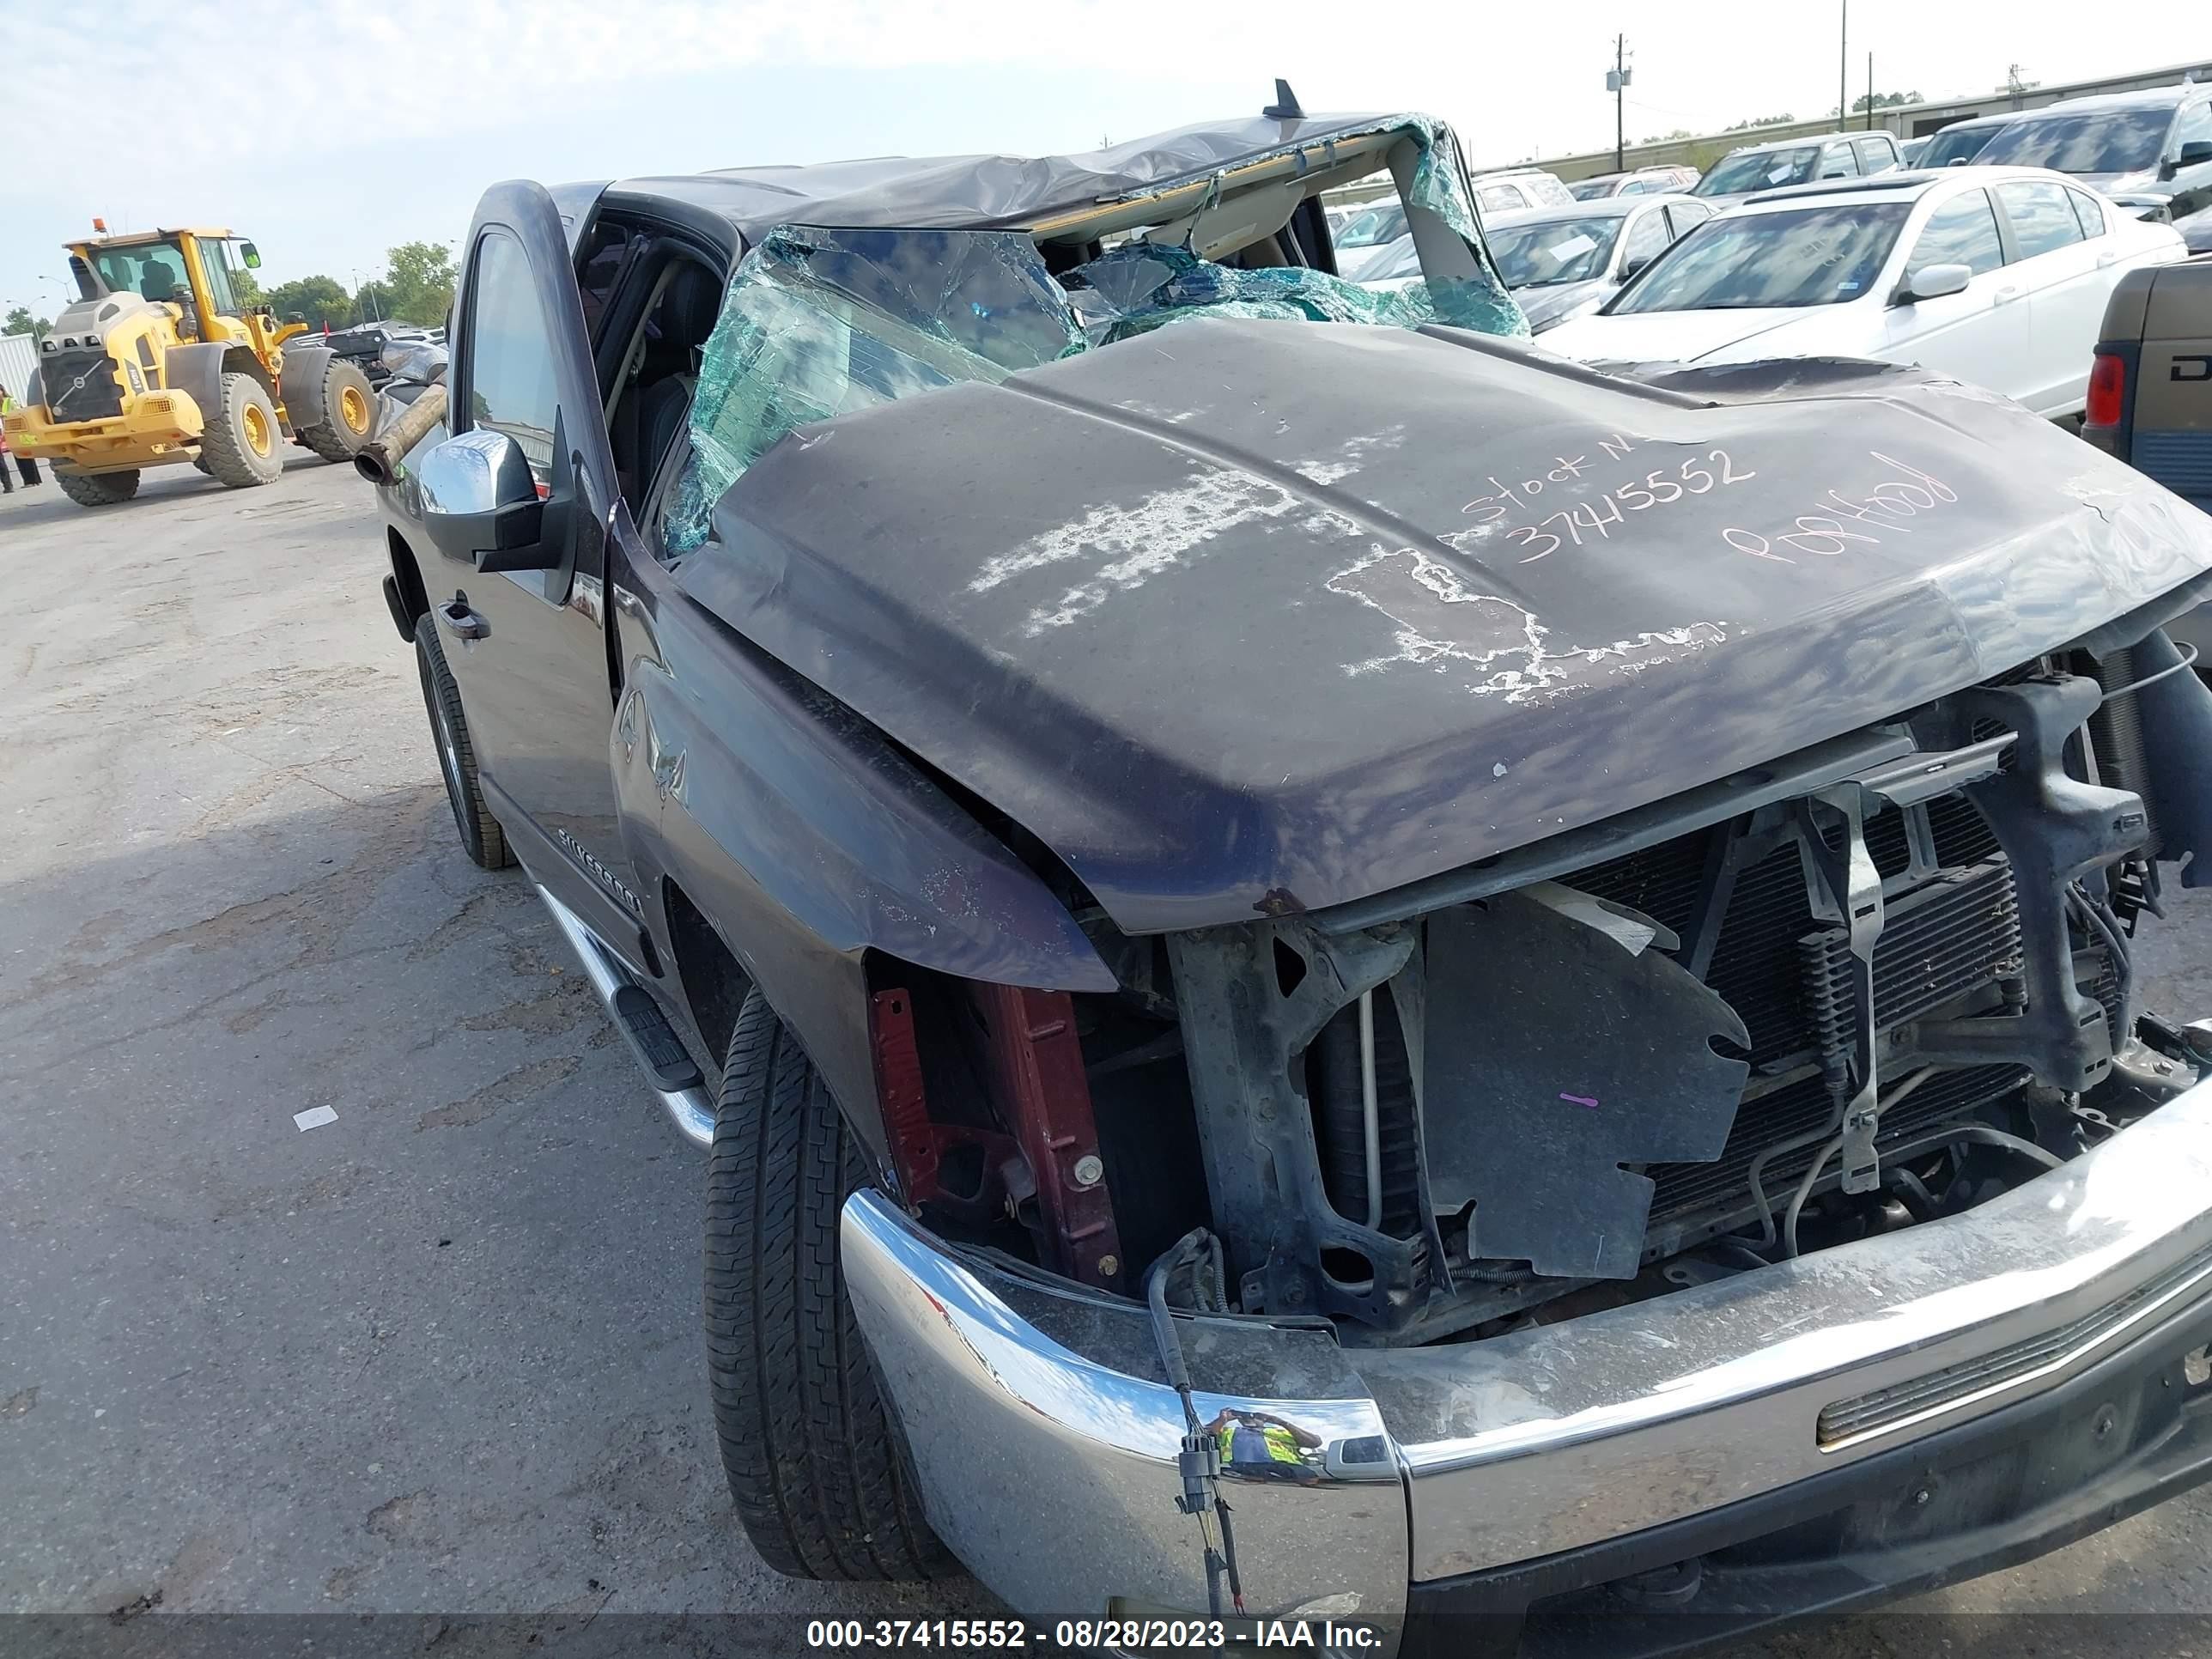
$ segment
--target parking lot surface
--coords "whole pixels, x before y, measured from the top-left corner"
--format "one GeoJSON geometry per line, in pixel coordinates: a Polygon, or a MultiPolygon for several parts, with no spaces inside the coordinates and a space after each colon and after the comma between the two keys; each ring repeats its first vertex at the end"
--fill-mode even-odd
{"type": "MultiPolygon", "coordinates": [[[[414,665],[381,604],[382,539],[368,489],[345,471],[302,460],[269,489],[227,493],[186,468],[151,473],[136,502],[88,513],[49,487],[0,500],[0,684],[6,696],[0,896],[0,1611],[533,1613],[988,1614],[996,1605],[968,1584],[862,1589],[784,1581],[751,1555],[716,1466],[698,1328],[700,1160],[670,1132],[521,874],[478,872],[459,852],[426,732],[414,665]],[[293,1116],[323,1106],[336,1121],[302,1132],[293,1116]]],[[[2153,1616],[2212,1611],[2212,1496],[2191,1495],[2040,1562],[1833,1630],[1776,1640],[1772,1651],[1842,1654],[2023,1650],[2018,1625],[1916,1620],[1918,1611],[2132,1614],[2039,1626],[2041,1651],[2174,1653],[2206,1637],[2203,1624],[2153,1616]]],[[[2139,949],[2150,1005],[2191,1016],[2212,1011],[2212,896],[2189,894],[2139,949]]]]}

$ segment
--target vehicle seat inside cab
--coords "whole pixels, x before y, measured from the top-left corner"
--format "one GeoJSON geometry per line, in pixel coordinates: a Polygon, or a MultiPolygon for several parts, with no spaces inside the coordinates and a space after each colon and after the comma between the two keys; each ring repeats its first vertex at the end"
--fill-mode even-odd
{"type": "Polygon", "coordinates": [[[647,322],[635,376],[615,419],[612,436],[616,462],[633,516],[641,516],[657,475],[681,435],[696,386],[702,351],[718,317],[723,296],[723,283],[708,266],[685,259],[676,263],[647,322]]]}

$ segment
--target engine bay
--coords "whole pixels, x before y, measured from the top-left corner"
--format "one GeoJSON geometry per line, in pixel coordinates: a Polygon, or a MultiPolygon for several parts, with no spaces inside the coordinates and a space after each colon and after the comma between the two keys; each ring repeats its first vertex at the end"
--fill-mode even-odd
{"type": "MultiPolygon", "coordinates": [[[[2212,1036],[2136,1006],[2129,940],[2160,908],[2160,865],[2187,836],[2161,840],[2151,753],[2212,702],[2161,634],[2134,647],[2041,659],[1820,750],[1370,900],[1164,936],[1123,936],[1095,907],[1080,915],[1122,989],[1070,1002],[1091,1126],[1103,1158],[1085,1170],[1111,1197],[1082,1235],[1048,1224],[1060,1204],[979,1127],[972,1155],[949,1152],[932,1170],[940,1225],[1105,1289],[1121,1288],[1192,1227],[1206,1231],[1218,1268],[1176,1277],[1174,1298],[1220,1312],[1329,1317],[1352,1346],[1477,1339],[1676,1290],[1969,1208],[2077,1155],[2191,1085],[2212,1061],[2212,1036]],[[1103,1221],[1115,1272],[1078,1261],[1103,1221]]],[[[927,1040],[936,1081],[916,1097],[959,1095],[956,1055],[927,1040]]],[[[967,1000],[969,1032],[999,1042],[988,1000],[967,1000]]],[[[989,1060],[987,1100],[1021,1071],[989,1060]]],[[[921,1030],[943,1030],[927,991],[915,1000],[921,1030]]]]}

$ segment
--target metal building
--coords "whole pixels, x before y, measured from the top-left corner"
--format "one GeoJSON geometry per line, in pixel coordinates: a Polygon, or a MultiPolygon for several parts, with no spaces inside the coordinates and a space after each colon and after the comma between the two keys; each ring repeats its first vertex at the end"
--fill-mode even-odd
{"type": "Polygon", "coordinates": [[[27,334],[0,336],[0,386],[3,386],[20,401],[36,363],[36,349],[33,337],[27,334]]]}
{"type": "MultiPolygon", "coordinates": [[[[2212,82],[2212,62],[2198,62],[2096,79],[2052,85],[2025,84],[1999,88],[1984,95],[1930,101],[1873,111],[1870,122],[1864,112],[1853,113],[1849,129],[1887,128],[1902,140],[1930,134],[1960,119],[2041,107],[2061,100],[2179,84],[2185,79],[2212,82]]],[[[1706,169],[1730,150],[1745,145],[1837,131],[1836,117],[1826,117],[1626,147],[1623,161],[1627,167],[1682,163],[1706,169]]],[[[1540,161],[1532,162],[1569,181],[1615,170],[1613,148],[1540,161]]]]}

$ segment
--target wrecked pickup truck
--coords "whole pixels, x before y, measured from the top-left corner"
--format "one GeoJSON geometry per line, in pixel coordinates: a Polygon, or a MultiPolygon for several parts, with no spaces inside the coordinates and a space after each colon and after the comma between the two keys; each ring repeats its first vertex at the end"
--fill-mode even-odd
{"type": "Polygon", "coordinates": [[[1487,258],[1451,132],[1417,116],[1310,117],[1287,106],[1083,156],[875,161],[488,192],[466,245],[443,428],[386,473],[392,617],[414,648],[456,824],[477,863],[524,866],[684,1134],[709,1150],[705,1308],[714,1410],[737,1511],[762,1555],[787,1573],[855,1580],[967,1569],[1025,1614],[1329,1613],[1415,1650],[1467,1615],[1553,1652],[1602,1615],[1606,1653],[1674,1646],[2018,1561],[2212,1475],[2203,1355],[2212,1317],[2212,1030],[2137,1006],[2130,940],[2212,847],[2212,699],[2160,629],[2212,588],[2212,520],[2112,459],[1985,392],[1880,364],[1792,363],[1608,376],[1537,350],[1487,258]],[[1338,278],[1321,192],[1378,175],[1405,207],[1424,280],[1378,295],[1338,278]]]}

